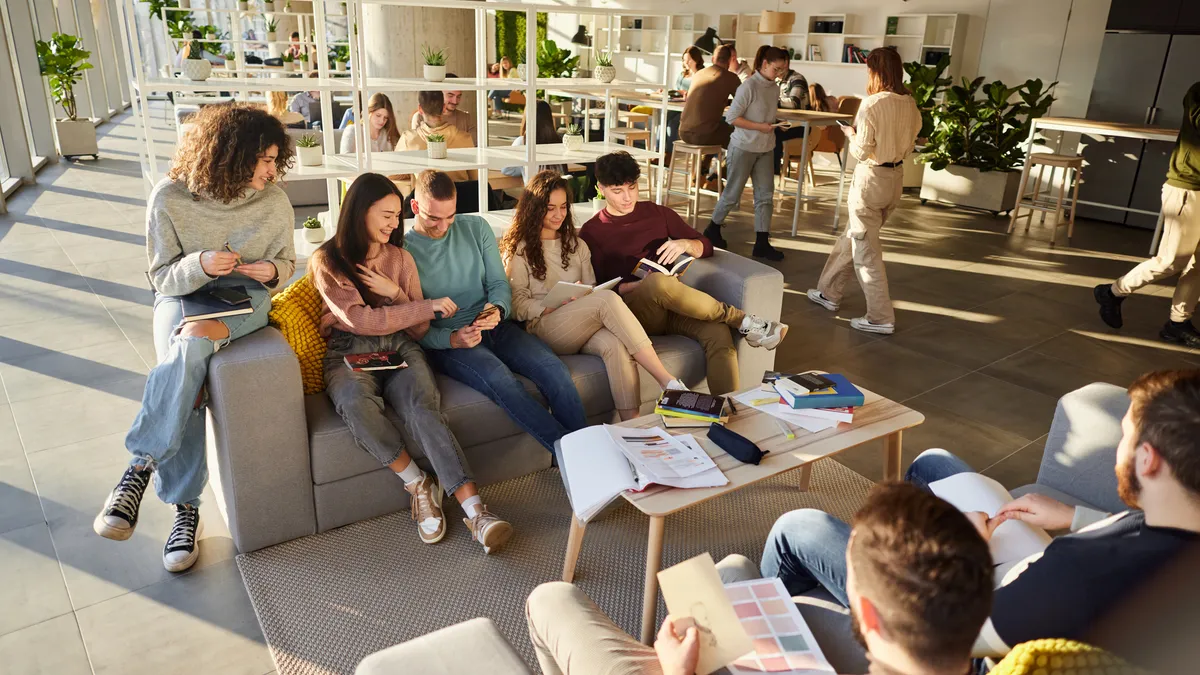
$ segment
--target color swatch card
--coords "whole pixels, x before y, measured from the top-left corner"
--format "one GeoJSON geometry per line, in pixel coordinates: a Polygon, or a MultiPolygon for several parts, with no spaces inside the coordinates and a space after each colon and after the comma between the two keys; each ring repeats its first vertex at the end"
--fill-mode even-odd
{"type": "Polygon", "coordinates": [[[728,665],[728,671],[734,675],[745,675],[757,673],[774,673],[800,675],[832,675],[835,671],[825,658],[810,631],[780,579],[773,578],[733,583],[725,586],[726,594],[733,603],[734,609],[752,641],[754,651],[728,665]]]}
{"type": "Polygon", "coordinates": [[[656,573],[669,612],[676,622],[676,634],[686,626],[693,626],[698,630],[699,656],[695,672],[699,675],[708,675],[731,663],[754,647],[728,598],[711,555],[704,553],[656,573]]]}

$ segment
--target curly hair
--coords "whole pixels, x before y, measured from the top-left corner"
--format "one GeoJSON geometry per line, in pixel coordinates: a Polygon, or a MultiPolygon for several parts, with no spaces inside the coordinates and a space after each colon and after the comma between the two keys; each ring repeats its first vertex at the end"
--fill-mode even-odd
{"type": "Polygon", "coordinates": [[[254,174],[259,156],[272,146],[277,148],[276,166],[280,179],[292,165],[295,154],[292,142],[280,120],[253,104],[231,103],[206,106],[191,118],[192,127],[180,142],[167,175],[171,180],[183,182],[192,193],[226,203],[241,197],[254,174]]]}
{"type": "Polygon", "coordinates": [[[559,229],[561,249],[561,265],[564,270],[568,268],[570,258],[579,248],[579,239],[570,207],[574,199],[569,182],[556,171],[546,170],[538,173],[525,188],[515,211],[513,224],[505,233],[500,242],[500,250],[505,259],[518,255],[524,255],[534,277],[545,281],[547,270],[541,239],[541,229],[553,193],[561,188],[565,193],[568,207],[565,219],[559,229]]]}

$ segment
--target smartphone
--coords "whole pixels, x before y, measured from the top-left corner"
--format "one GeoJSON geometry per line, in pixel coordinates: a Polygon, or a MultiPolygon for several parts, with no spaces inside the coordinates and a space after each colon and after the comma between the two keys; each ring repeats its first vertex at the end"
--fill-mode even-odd
{"type": "Polygon", "coordinates": [[[210,290],[210,295],[220,301],[228,305],[234,306],[250,302],[249,296],[244,292],[228,288],[218,287],[210,290]]]}
{"type": "Polygon", "coordinates": [[[843,119],[839,119],[835,122],[840,126],[847,127],[851,127],[854,125],[851,121],[843,119]]]}
{"type": "Polygon", "coordinates": [[[485,309],[478,314],[473,320],[472,324],[478,323],[482,319],[490,318],[494,314],[499,312],[499,309],[494,305],[485,309]]]}

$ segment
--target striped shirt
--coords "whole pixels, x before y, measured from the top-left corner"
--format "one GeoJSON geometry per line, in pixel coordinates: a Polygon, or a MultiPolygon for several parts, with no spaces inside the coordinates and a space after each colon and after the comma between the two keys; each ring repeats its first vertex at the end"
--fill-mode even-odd
{"type": "Polygon", "coordinates": [[[881,92],[867,97],[862,104],[857,115],[854,138],[850,146],[850,153],[859,161],[872,165],[902,161],[914,148],[916,138],[922,127],[921,115],[912,97],[888,92],[881,92]]]}
{"type": "Polygon", "coordinates": [[[320,253],[311,257],[309,271],[324,303],[320,324],[321,336],[328,337],[332,329],[360,335],[377,336],[388,335],[405,329],[414,340],[424,336],[431,320],[435,318],[432,302],[423,298],[416,265],[412,255],[400,248],[386,243],[380,254],[363,262],[366,267],[394,281],[399,287],[399,291],[393,298],[383,298],[370,294],[365,300],[354,284],[337,270],[331,268],[320,253]]]}

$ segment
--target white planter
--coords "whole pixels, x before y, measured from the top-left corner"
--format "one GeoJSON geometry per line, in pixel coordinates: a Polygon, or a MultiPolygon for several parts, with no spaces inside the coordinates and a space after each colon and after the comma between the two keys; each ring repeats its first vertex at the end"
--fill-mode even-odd
{"type": "Polygon", "coordinates": [[[211,75],[212,65],[210,62],[204,59],[184,59],[181,64],[181,73],[188,79],[195,81],[204,81],[211,75]]]}
{"type": "Polygon", "coordinates": [[[218,36],[214,33],[206,33],[205,36],[205,40],[208,41],[216,41],[218,36]]]}
{"type": "Polygon", "coordinates": [[[305,240],[310,243],[320,243],[324,241],[325,237],[325,231],[323,227],[319,227],[317,228],[304,228],[305,232],[304,231],[305,240]]]}
{"type": "Polygon", "coordinates": [[[238,1],[238,9],[244,12],[249,10],[249,3],[246,1],[238,1]]]}
{"type": "Polygon", "coordinates": [[[447,159],[447,149],[445,141],[441,142],[427,142],[427,153],[429,159],[447,159]]]}
{"type": "Polygon", "coordinates": [[[265,42],[276,42],[276,32],[269,31],[265,33],[265,42]]]}
{"type": "Polygon", "coordinates": [[[444,80],[446,76],[446,66],[441,66],[423,65],[423,76],[426,81],[435,82],[440,82],[444,80]]]}
{"type": "Polygon", "coordinates": [[[580,150],[584,141],[582,134],[568,134],[563,136],[562,141],[566,150],[570,152],[576,152],[580,150]]]}
{"type": "Polygon", "coordinates": [[[924,169],[925,165],[916,161],[920,154],[915,150],[904,159],[903,188],[921,188],[923,181],[924,169]]]}
{"type": "Polygon", "coordinates": [[[178,0],[177,5],[179,9],[190,9],[191,5],[190,4],[190,0],[178,0]]]}
{"type": "Polygon", "coordinates": [[[974,168],[951,165],[942,171],[935,170],[929,165],[925,165],[920,197],[923,202],[931,200],[990,211],[995,214],[1011,211],[1016,204],[1021,173],[1017,171],[1003,172],[998,171],[982,172],[974,168]]]}
{"type": "Polygon", "coordinates": [[[321,145],[312,147],[296,147],[299,162],[301,166],[319,166],[323,164],[323,153],[321,145]]]}
{"type": "Polygon", "coordinates": [[[226,59],[224,64],[226,69],[230,71],[235,71],[237,68],[237,63],[235,59],[226,59]]]}
{"type": "Polygon", "coordinates": [[[614,66],[597,66],[594,70],[595,78],[602,83],[610,83],[616,78],[616,70],[614,66]]]}
{"type": "Polygon", "coordinates": [[[347,63],[343,61],[336,61],[335,64],[335,70],[338,72],[345,72],[347,69],[347,63]]]}
{"type": "Polygon", "coordinates": [[[85,155],[98,155],[98,148],[95,127],[91,120],[85,119],[72,120],[56,120],[55,125],[57,133],[59,154],[66,157],[85,155]]]}
{"type": "Polygon", "coordinates": [[[527,64],[517,64],[518,75],[521,80],[527,80],[527,64]]]}
{"type": "Polygon", "coordinates": [[[286,72],[290,72],[293,70],[294,62],[289,61],[285,61],[282,63],[283,71],[286,72]]]}
{"type": "Polygon", "coordinates": [[[275,7],[274,2],[264,2],[264,7],[263,11],[269,13],[275,11],[275,7]]]}
{"type": "Polygon", "coordinates": [[[597,196],[592,199],[592,206],[595,211],[598,212],[604,209],[606,205],[606,201],[603,197],[597,196]]]}

